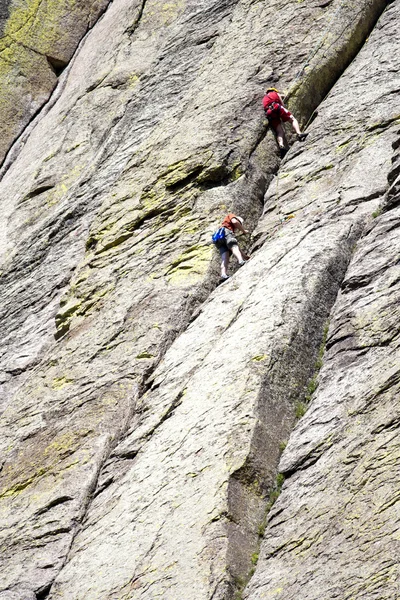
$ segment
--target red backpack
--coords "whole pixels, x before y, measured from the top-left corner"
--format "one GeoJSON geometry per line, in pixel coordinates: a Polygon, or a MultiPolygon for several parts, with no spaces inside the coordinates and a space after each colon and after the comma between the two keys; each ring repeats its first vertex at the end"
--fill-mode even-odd
{"type": "Polygon", "coordinates": [[[278,102],[274,100],[270,99],[269,94],[266,94],[266,96],[270,101],[264,108],[266,116],[270,119],[279,118],[280,116],[280,110],[281,104],[278,102]]]}

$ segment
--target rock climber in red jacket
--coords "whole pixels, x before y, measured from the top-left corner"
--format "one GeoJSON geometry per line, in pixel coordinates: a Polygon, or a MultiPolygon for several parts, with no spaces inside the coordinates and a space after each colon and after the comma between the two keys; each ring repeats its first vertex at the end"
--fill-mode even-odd
{"type": "Polygon", "coordinates": [[[284,138],[284,134],[282,122],[290,122],[297,135],[297,139],[300,141],[304,141],[309,133],[301,133],[299,124],[295,117],[284,107],[282,99],[278,91],[274,88],[268,88],[263,99],[263,106],[270,125],[275,130],[277,141],[282,159],[284,157],[288,150],[285,145],[284,138]]]}

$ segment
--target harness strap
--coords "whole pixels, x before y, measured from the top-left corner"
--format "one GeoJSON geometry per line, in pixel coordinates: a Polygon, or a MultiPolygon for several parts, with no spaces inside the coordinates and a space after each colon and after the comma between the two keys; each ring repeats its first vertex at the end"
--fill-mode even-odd
{"type": "Polygon", "coordinates": [[[277,102],[273,102],[269,104],[265,109],[266,114],[268,115],[268,112],[271,112],[279,110],[279,108],[281,105],[277,102]]]}

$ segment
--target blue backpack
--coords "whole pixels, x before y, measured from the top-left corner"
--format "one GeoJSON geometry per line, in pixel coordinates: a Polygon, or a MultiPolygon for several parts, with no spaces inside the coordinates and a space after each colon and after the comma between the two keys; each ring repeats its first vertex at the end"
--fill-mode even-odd
{"type": "Polygon", "coordinates": [[[220,227],[214,234],[213,233],[212,240],[215,245],[217,242],[225,240],[225,231],[224,227],[220,227]]]}

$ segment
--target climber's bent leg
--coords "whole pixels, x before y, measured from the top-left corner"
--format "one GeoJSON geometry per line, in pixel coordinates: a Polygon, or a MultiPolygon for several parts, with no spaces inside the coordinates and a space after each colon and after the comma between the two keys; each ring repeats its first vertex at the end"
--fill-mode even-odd
{"type": "Polygon", "coordinates": [[[228,278],[227,270],[228,268],[231,253],[230,250],[225,247],[226,249],[222,250],[221,248],[221,278],[224,279],[228,278]]]}
{"type": "Polygon", "coordinates": [[[292,115],[290,121],[293,128],[297,135],[301,135],[301,132],[299,124],[296,118],[292,115]]]}
{"type": "Polygon", "coordinates": [[[238,245],[236,244],[231,247],[231,251],[237,260],[239,264],[240,265],[244,264],[245,260],[245,259],[238,245]]]}
{"type": "Polygon", "coordinates": [[[283,127],[281,122],[280,122],[276,124],[275,129],[276,137],[279,148],[285,148],[285,143],[284,132],[283,127]]]}

